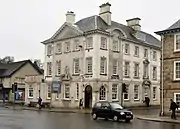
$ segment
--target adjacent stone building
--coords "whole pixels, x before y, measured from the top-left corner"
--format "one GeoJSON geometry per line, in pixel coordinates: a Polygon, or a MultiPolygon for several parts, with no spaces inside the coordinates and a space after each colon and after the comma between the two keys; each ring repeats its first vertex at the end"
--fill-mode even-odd
{"type": "Polygon", "coordinates": [[[160,41],[148,33],[141,31],[140,18],[135,18],[127,20],[127,26],[114,21],[110,18],[112,14],[110,9],[111,5],[107,3],[100,5],[100,11],[99,15],[87,17],[75,22],[75,13],[71,11],[66,13],[66,21],[52,37],[42,42],[45,46],[45,53],[44,74],[47,86],[47,99],[52,99],[52,106],[57,107],[78,107],[80,98],[83,98],[84,105],[83,106],[88,108],[93,106],[94,103],[98,101],[109,101],[121,103],[125,106],[137,106],[144,105],[142,102],[147,95],[150,99],[151,105],[159,105],[160,64],[160,41]],[[53,80],[59,81],[61,84],[59,92],[50,95],[52,83],[53,80]],[[127,92],[122,97],[122,83],[127,84],[127,92]]]}
{"type": "Polygon", "coordinates": [[[161,91],[161,107],[165,110],[162,112],[166,113],[169,112],[170,103],[170,99],[173,99],[180,107],[180,20],[177,21],[177,22],[172,25],[167,29],[162,31],[154,32],[157,34],[161,36],[162,48],[162,68],[161,87],[161,88],[163,92],[163,95],[161,91]]]}
{"type": "Polygon", "coordinates": [[[41,75],[43,74],[42,70],[40,70],[38,66],[37,66],[29,60],[25,60],[16,62],[10,63],[8,63],[4,64],[0,63],[0,83],[4,84],[2,89],[0,89],[0,100],[4,99],[3,98],[7,101],[14,101],[11,98],[11,96],[13,96],[11,92],[12,90],[12,83],[13,85],[16,81],[17,84],[19,96],[20,96],[17,101],[25,101],[25,77],[28,75],[41,75]]]}

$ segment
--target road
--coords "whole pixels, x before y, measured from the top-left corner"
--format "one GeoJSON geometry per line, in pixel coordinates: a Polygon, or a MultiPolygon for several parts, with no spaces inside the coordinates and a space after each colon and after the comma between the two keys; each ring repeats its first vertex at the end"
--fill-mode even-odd
{"type": "Polygon", "coordinates": [[[130,123],[116,122],[101,120],[93,121],[91,118],[90,114],[64,113],[51,113],[47,112],[27,111],[16,110],[4,109],[0,109],[0,129],[180,129],[180,125],[176,124],[160,123],[157,122],[143,121],[135,119],[130,123]]]}

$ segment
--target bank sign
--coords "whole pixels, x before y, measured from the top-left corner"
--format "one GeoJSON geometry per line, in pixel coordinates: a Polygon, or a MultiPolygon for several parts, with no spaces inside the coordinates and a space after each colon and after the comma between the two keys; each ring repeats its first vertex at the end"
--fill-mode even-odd
{"type": "Polygon", "coordinates": [[[52,81],[52,92],[55,93],[61,93],[61,82],[59,81],[52,81]]]}

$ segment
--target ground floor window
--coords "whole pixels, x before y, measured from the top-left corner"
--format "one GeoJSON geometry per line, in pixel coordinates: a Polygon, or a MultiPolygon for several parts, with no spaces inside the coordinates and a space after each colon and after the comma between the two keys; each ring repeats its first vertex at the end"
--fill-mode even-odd
{"type": "Polygon", "coordinates": [[[124,100],[129,100],[129,86],[130,85],[126,84],[126,92],[124,94],[124,100]]]}
{"type": "Polygon", "coordinates": [[[104,86],[101,86],[99,93],[99,100],[106,100],[106,90],[104,86]]]}
{"type": "Polygon", "coordinates": [[[157,87],[153,87],[153,99],[154,101],[157,97],[156,98],[157,87]]]}
{"type": "Polygon", "coordinates": [[[76,89],[76,98],[78,101],[79,97],[79,84],[77,82],[76,89]]]}
{"type": "Polygon", "coordinates": [[[51,98],[51,85],[48,85],[47,88],[47,98],[51,98]]]}
{"type": "Polygon", "coordinates": [[[180,110],[180,93],[174,93],[174,100],[177,104],[179,107],[178,109],[180,110]]]}
{"type": "Polygon", "coordinates": [[[70,99],[70,88],[69,84],[65,84],[64,91],[64,98],[66,99],[70,99]]]}
{"type": "Polygon", "coordinates": [[[134,85],[134,100],[139,100],[139,85],[134,85]]]}
{"type": "Polygon", "coordinates": [[[118,98],[118,85],[117,84],[113,84],[112,87],[112,100],[117,100],[118,98]]]}
{"type": "Polygon", "coordinates": [[[30,84],[29,88],[28,95],[29,98],[33,98],[33,92],[34,90],[32,86],[30,84]]]}

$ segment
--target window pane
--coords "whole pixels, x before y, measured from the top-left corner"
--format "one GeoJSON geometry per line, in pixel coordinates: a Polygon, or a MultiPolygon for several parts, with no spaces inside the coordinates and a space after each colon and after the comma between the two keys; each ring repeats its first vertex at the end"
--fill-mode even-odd
{"type": "Polygon", "coordinates": [[[139,85],[134,85],[134,98],[135,100],[139,99],[139,85]]]}
{"type": "Polygon", "coordinates": [[[124,99],[127,100],[129,99],[129,85],[126,84],[126,87],[127,93],[124,93],[124,99]]]}
{"type": "Polygon", "coordinates": [[[180,62],[177,62],[175,68],[176,66],[176,74],[175,72],[177,80],[179,77],[180,79],[180,62]]]}
{"type": "Polygon", "coordinates": [[[104,86],[101,86],[99,93],[99,100],[106,100],[106,90],[104,86]]]}
{"type": "Polygon", "coordinates": [[[180,49],[180,35],[176,35],[176,50],[180,49]]]}
{"type": "Polygon", "coordinates": [[[93,58],[90,57],[86,58],[86,67],[87,73],[93,74],[92,73],[92,59],[93,58]]]}
{"type": "Polygon", "coordinates": [[[107,47],[107,39],[103,37],[101,37],[101,48],[106,49],[107,47]]]}
{"type": "Polygon", "coordinates": [[[118,98],[117,94],[118,90],[117,87],[118,89],[117,84],[113,84],[112,87],[112,99],[117,99],[118,98]]]}

